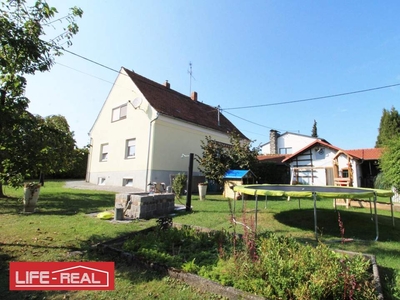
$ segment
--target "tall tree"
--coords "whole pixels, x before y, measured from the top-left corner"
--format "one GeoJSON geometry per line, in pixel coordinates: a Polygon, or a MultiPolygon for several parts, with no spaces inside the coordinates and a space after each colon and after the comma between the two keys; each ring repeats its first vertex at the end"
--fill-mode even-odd
{"type": "Polygon", "coordinates": [[[28,6],[25,0],[9,0],[1,2],[0,17],[0,195],[2,195],[2,184],[8,184],[17,187],[29,173],[37,162],[30,148],[30,140],[36,133],[32,131],[37,124],[36,118],[27,112],[29,101],[24,95],[27,81],[24,75],[29,74],[33,75],[38,71],[42,72],[50,70],[54,63],[55,57],[62,54],[62,44],[71,45],[71,39],[78,31],[78,27],[75,21],[75,17],[82,17],[83,11],[79,8],[75,7],[71,9],[69,14],[61,18],[55,19],[57,12],[56,8],[50,7],[45,0],[37,0],[33,6],[28,6]],[[61,33],[49,41],[42,40],[47,26],[54,28],[54,21],[64,22],[67,26],[63,28],[61,33]]]}
{"type": "Polygon", "coordinates": [[[316,137],[318,137],[317,128],[317,123],[315,119],[313,124],[311,136],[314,137],[318,138],[316,137]]]}
{"type": "Polygon", "coordinates": [[[383,108],[383,113],[380,121],[379,130],[375,147],[384,147],[386,144],[388,142],[394,138],[400,137],[400,116],[398,112],[393,106],[390,111],[383,108]]]}
{"type": "Polygon", "coordinates": [[[199,164],[199,169],[205,176],[209,180],[213,180],[218,183],[222,183],[225,173],[231,169],[251,169],[256,164],[259,151],[259,147],[252,147],[250,141],[241,139],[237,133],[230,133],[230,144],[226,144],[213,140],[210,136],[206,136],[206,141],[201,141],[201,147],[203,151],[202,156],[196,156],[196,160],[199,164]]]}
{"type": "Polygon", "coordinates": [[[400,136],[392,139],[385,141],[385,148],[379,161],[379,165],[381,170],[383,174],[383,184],[386,186],[391,186],[395,187],[400,192],[400,136]]]}

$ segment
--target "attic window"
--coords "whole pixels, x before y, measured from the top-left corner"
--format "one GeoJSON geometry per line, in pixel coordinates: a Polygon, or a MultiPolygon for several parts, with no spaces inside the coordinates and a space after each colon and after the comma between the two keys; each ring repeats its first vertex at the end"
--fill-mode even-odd
{"type": "Polygon", "coordinates": [[[127,104],[125,104],[113,109],[112,112],[112,122],[119,121],[117,120],[125,119],[127,116],[127,104]]]}

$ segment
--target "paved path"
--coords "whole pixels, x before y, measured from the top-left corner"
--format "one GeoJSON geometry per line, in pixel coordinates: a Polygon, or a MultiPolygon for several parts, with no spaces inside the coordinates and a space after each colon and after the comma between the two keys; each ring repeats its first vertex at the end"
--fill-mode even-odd
{"type": "Polygon", "coordinates": [[[65,187],[69,188],[80,189],[99,190],[120,193],[121,193],[144,192],[145,191],[137,188],[122,186],[112,186],[98,185],[86,182],[82,180],[70,180],[65,182],[65,187]]]}

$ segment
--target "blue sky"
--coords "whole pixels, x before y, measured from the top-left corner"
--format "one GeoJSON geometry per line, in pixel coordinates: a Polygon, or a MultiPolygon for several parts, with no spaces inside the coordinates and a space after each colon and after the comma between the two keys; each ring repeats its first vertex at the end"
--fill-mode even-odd
{"type": "MultiPolygon", "coordinates": [[[[399,108],[400,86],[338,97],[280,105],[272,104],[344,93],[400,83],[400,25],[399,21],[400,1],[274,1],[200,0],[196,1],[178,0],[117,0],[53,1],[49,4],[57,7],[60,16],[65,15],[67,8],[76,5],[84,10],[83,18],[79,20],[80,31],[68,50],[116,70],[123,66],[159,83],[170,82],[171,88],[183,94],[190,94],[189,61],[193,67],[192,91],[197,91],[199,100],[214,107],[220,105],[224,113],[256,146],[268,142],[270,129],[275,129],[283,133],[287,131],[310,135],[314,120],[317,120],[318,135],[336,146],[345,149],[374,148],[383,109],[399,108]],[[239,107],[258,106],[251,108],[239,107]]],[[[79,146],[85,146],[89,141],[88,134],[116,78],[117,73],[67,53],[56,60],[56,64],[50,72],[28,77],[27,97],[31,100],[30,111],[43,116],[60,113],[67,118],[79,146]]],[[[55,35],[49,32],[43,39],[51,39],[55,35]]]]}

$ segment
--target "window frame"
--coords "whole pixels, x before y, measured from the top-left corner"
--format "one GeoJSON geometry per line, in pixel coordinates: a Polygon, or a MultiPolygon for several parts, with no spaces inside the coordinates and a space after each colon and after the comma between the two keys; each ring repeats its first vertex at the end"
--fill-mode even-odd
{"type": "Polygon", "coordinates": [[[123,178],[123,184],[121,185],[128,187],[132,187],[133,185],[133,178],[123,178]]]}
{"type": "Polygon", "coordinates": [[[112,123],[115,122],[122,120],[127,118],[127,104],[122,104],[124,105],[121,105],[112,109],[112,113],[111,120],[112,123]],[[116,112],[118,112],[118,117],[115,116],[117,116],[116,112]]]}
{"type": "Polygon", "coordinates": [[[132,139],[127,139],[125,142],[125,159],[134,159],[136,156],[136,138],[130,138],[132,139]],[[129,152],[131,146],[132,147],[134,148],[134,152],[133,155],[129,155],[130,151],[129,152]],[[129,146],[130,141],[131,142],[134,142],[134,145],[129,146]]]}
{"type": "Polygon", "coordinates": [[[108,143],[104,143],[100,145],[100,156],[99,158],[100,162],[106,162],[108,161],[109,151],[109,145],[108,143]],[[104,149],[105,147],[107,151],[105,153],[104,149]]]}
{"type": "Polygon", "coordinates": [[[292,154],[293,152],[293,148],[291,147],[282,147],[281,149],[280,147],[278,153],[284,155],[288,154],[292,154]]]}

